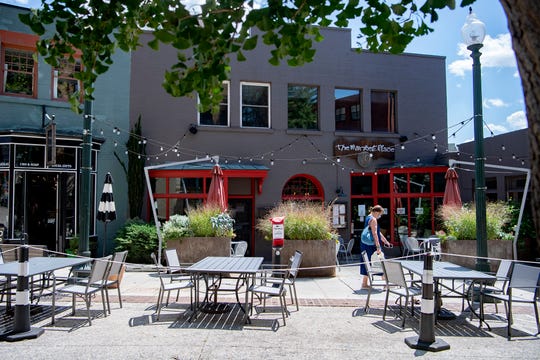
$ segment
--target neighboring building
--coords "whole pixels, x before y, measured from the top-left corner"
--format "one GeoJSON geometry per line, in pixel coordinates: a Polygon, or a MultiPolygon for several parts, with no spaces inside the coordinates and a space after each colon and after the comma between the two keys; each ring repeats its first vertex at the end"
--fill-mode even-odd
{"type": "MultiPolygon", "coordinates": [[[[81,143],[83,118],[72,111],[67,100],[68,95],[80,89],[80,83],[72,76],[81,66],[64,63],[56,69],[47,64],[40,55],[35,62],[37,36],[19,21],[18,15],[31,11],[25,8],[0,3],[0,183],[2,187],[0,207],[0,223],[5,229],[3,235],[4,241],[19,241],[23,232],[29,235],[29,243],[47,245],[50,250],[63,252],[68,246],[68,240],[78,234],[81,143]],[[53,121],[57,130],[48,132],[53,121]],[[55,132],[55,147],[51,141],[55,132]]],[[[124,173],[113,153],[115,149],[114,141],[124,145],[128,135],[126,131],[112,141],[113,129],[119,128],[129,130],[129,112],[130,54],[119,52],[114,56],[114,63],[109,72],[100,76],[96,83],[95,100],[93,104],[95,119],[93,123],[92,185],[91,236],[99,238],[99,255],[103,250],[104,237],[103,226],[94,219],[106,172],[111,172],[114,179],[114,194],[117,205],[117,220],[108,224],[106,252],[112,251],[112,239],[118,227],[124,224],[127,214],[127,187],[124,173]]],[[[123,151],[117,155],[124,162],[127,158],[123,151]]]]}
{"type": "MultiPolygon", "coordinates": [[[[304,199],[336,204],[333,215],[337,227],[344,238],[360,233],[369,207],[379,202],[392,216],[384,216],[380,222],[390,239],[398,244],[397,227],[422,236],[435,231],[434,212],[443,200],[447,160],[441,155],[447,148],[445,57],[412,54],[394,55],[384,53],[378,54],[351,49],[351,31],[342,29],[320,29],[326,40],[316,45],[317,51],[314,61],[301,67],[273,66],[268,63],[269,49],[261,44],[253,51],[246,53],[247,62],[232,61],[231,77],[225,84],[224,98],[218,114],[198,114],[196,97],[172,98],[162,87],[164,73],[176,60],[176,50],[163,45],[157,53],[145,46],[132,53],[130,118],[132,122],[141,115],[143,136],[147,139],[147,166],[217,155],[223,168],[231,213],[236,219],[238,238],[249,242],[249,254],[268,256],[270,245],[257,236],[254,228],[257,218],[266,210],[282,200],[304,199]]],[[[209,183],[212,163],[172,165],[149,173],[154,183],[155,205],[162,220],[205,201],[209,183]]],[[[146,33],[141,39],[143,45],[152,37],[146,33]]]]}
{"type": "MultiPolygon", "coordinates": [[[[531,169],[530,164],[528,129],[519,130],[495,136],[484,138],[485,169],[486,199],[491,201],[500,200],[506,201],[511,200],[520,202],[522,198],[526,180],[526,171],[531,169]]],[[[475,174],[474,166],[461,165],[457,166],[462,199],[465,203],[473,201],[475,192],[474,183],[475,174]]],[[[475,141],[458,144],[458,152],[454,158],[459,161],[474,163],[475,141]]]]}

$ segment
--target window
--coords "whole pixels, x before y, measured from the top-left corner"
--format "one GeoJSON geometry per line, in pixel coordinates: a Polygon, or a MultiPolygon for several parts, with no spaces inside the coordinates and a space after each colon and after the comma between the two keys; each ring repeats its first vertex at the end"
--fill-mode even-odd
{"type": "Polygon", "coordinates": [[[337,88],[334,90],[335,100],[335,130],[362,131],[361,124],[361,90],[357,89],[343,89],[337,88]]]}
{"type": "Polygon", "coordinates": [[[241,85],[241,127],[249,127],[270,128],[270,84],[251,83],[243,82],[241,85]]]}
{"type": "Polygon", "coordinates": [[[68,101],[69,97],[77,92],[80,92],[81,87],[80,85],[80,81],[75,78],[75,74],[81,72],[81,64],[80,59],[75,59],[75,63],[70,63],[67,58],[65,59],[61,59],[59,66],[53,69],[53,99],[68,101]]]}
{"type": "Polygon", "coordinates": [[[396,93],[389,91],[371,91],[371,128],[373,132],[396,132],[395,115],[395,109],[396,93]]]}
{"type": "Polygon", "coordinates": [[[288,129],[295,129],[318,130],[318,118],[319,106],[318,101],[319,95],[319,91],[318,87],[295,85],[289,85],[288,90],[288,129]]]}
{"type": "Polygon", "coordinates": [[[301,175],[296,175],[290,178],[284,186],[282,190],[282,200],[311,200],[309,201],[316,200],[320,201],[324,200],[324,195],[322,187],[319,181],[315,178],[309,175],[299,174],[301,175]]]}
{"type": "Polygon", "coordinates": [[[35,62],[33,56],[36,51],[36,43],[39,39],[37,35],[0,30],[0,52],[1,56],[0,61],[0,94],[30,97],[36,97],[37,62],[35,62]]]}
{"type": "Polygon", "coordinates": [[[228,81],[223,83],[222,99],[219,105],[219,112],[214,114],[210,111],[200,113],[199,118],[199,125],[224,126],[229,126],[229,85],[228,81]]]}
{"type": "Polygon", "coordinates": [[[32,51],[5,48],[3,55],[3,67],[4,71],[3,92],[6,94],[12,94],[30,96],[34,96],[34,75],[35,65],[32,51]]]}

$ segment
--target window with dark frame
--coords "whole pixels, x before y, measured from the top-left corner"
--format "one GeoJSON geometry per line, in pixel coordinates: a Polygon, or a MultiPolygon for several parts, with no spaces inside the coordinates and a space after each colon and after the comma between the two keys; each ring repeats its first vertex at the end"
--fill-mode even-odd
{"type": "Polygon", "coordinates": [[[241,85],[241,126],[245,127],[270,128],[270,84],[258,83],[253,83],[243,82],[241,85]]]}
{"type": "Polygon", "coordinates": [[[334,92],[335,102],[335,126],[336,130],[358,131],[362,131],[361,120],[361,111],[362,91],[359,89],[353,89],[335,88],[334,92]]]}
{"type": "Polygon", "coordinates": [[[199,114],[199,125],[218,126],[229,126],[229,82],[224,82],[223,84],[222,99],[219,105],[219,110],[216,114],[211,111],[204,112],[199,114]]]}
{"type": "Polygon", "coordinates": [[[319,88],[314,86],[294,85],[288,85],[288,129],[319,130],[319,88]]]}
{"type": "Polygon", "coordinates": [[[396,93],[392,91],[380,91],[371,91],[371,128],[372,132],[381,132],[396,133],[396,128],[395,110],[396,106],[396,93]]]}

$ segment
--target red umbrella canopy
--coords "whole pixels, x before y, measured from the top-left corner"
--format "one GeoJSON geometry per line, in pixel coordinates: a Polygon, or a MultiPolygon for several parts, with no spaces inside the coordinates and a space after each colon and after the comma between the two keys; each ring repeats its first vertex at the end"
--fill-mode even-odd
{"type": "Polygon", "coordinates": [[[462,202],[459,189],[458,182],[458,175],[454,168],[449,168],[445,176],[446,183],[443,201],[443,205],[452,205],[462,207],[462,202]]]}
{"type": "Polygon", "coordinates": [[[208,194],[207,199],[207,204],[214,204],[220,207],[223,212],[227,210],[227,195],[225,191],[222,168],[218,165],[215,165],[212,170],[212,176],[208,194]]]}

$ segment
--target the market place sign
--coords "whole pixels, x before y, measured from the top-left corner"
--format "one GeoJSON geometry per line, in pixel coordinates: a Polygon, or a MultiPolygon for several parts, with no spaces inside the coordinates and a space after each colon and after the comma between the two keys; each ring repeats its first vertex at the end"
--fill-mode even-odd
{"type": "Polygon", "coordinates": [[[394,160],[395,158],[395,144],[387,141],[369,139],[357,140],[348,140],[343,138],[339,138],[334,141],[334,156],[357,156],[360,154],[372,154],[372,159],[384,158],[394,160]]]}

